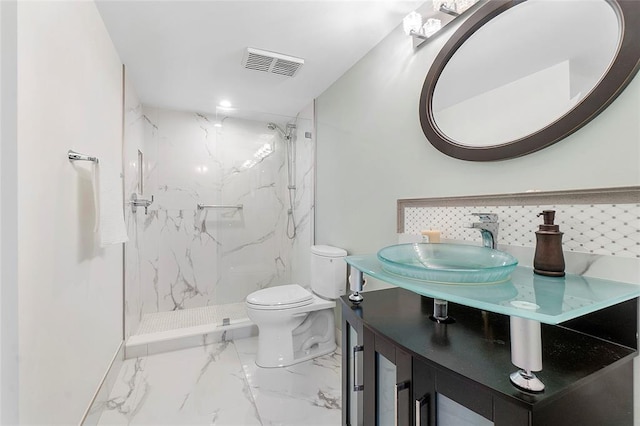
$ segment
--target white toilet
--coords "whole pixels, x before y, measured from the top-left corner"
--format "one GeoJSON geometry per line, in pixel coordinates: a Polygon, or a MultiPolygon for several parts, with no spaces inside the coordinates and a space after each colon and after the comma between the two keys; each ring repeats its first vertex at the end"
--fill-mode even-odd
{"type": "Polygon", "coordinates": [[[314,358],[332,352],[336,349],[334,312],[335,300],[346,292],[346,263],[343,258],[348,254],[344,249],[319,245],[311,247],[311,292],[297,284],[279,286],[263,289],[250,294],[246,299],[248,317],[257,325],[259,331],[256,364],[261,367],[284,367],[314,358]]]}

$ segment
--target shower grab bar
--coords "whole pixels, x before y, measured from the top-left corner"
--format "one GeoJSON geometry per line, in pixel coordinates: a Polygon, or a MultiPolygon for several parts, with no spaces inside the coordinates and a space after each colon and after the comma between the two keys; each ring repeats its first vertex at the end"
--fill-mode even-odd
{"type": "Polygon", "coordinates": [[[198,210],[209,209],[235,209],[240,210],[244,209],[242,204],[236,205],[208,205],[200,203],[198,203],[197,206],[198,210]]]}
{"type": "Polygon", "coordinates": [[[71,161],[89,161],[97,163],[99,163],[99,161],[98,157],[89,156],[84,154],[82,154],[72,150],[68,150],[68,159],[71,161]]]}

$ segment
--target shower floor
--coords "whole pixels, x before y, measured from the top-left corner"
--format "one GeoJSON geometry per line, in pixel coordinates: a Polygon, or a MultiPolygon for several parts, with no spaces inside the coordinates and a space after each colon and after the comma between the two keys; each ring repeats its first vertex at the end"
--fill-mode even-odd
{"type": "Polygon", "coordinates": [[[196,327],[206,325],[214,325],[220,327],[249,321],[244,302],[195,308],[165,312],[145,314],[142,319],[137,331],[135,334],[138,335],[162,332],[184,328],[196,327]]]}
{"type": "Polygon", "coordinates": [[[172,311],[168,312],[151,313],[143,315],[137,331],[127,339],[125,346],[125,358],[131,358],[176,350],[257,335],[257,328],[248,318],[244,302],[235,303],[172,311]]]}

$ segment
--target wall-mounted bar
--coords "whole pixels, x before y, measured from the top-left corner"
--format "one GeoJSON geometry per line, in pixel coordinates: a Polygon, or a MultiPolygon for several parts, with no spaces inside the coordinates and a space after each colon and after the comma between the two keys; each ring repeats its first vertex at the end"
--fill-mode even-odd
{"type": "Polygon", "coordinates": [[[89,161],[97,163],[99,163],[99,161],[98,157],[89,156],[84,154],[82,154],[72,150],[68,150],[68,157],[70,161],[89,161]]]}
{"type": "Polygon", "coordinates": [[[236,205],[207,205],[205,204],[199,203],[197,204],[197,208],[198,210],[209,209],[235,209],[240,210],[244,209],[242,204],[236,205]]]}
{"type": "Polygon", "coordinates": [[[152,195],[150,201],[149,199],[145,199],[139,198],[138,197],[136,193],[132,193],[130,197],[130,201],[129,202],[131,206],[133,214],[137,212],[137,207],[144,207],[145,211],[145,215],[148,214],[148,207],[152,204],[154,200],[154,196],[152,195]]]}

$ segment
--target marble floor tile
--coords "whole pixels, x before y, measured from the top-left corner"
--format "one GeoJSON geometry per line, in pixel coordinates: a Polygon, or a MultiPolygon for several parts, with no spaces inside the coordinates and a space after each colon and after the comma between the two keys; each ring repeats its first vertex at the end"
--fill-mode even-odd
{"type": "Polygon", "coordinates": [[[308,361],[283,368],[259,368],[255,363],[257,348],[257,337],[236,341],[236,347],[263,425],[339,425],[341,421],[341,357],[339,352],[327,355],[308,361]]]}
{"type": "Polygon", "coordinates": [[[341,420],[341,389],[340,354],[336,353],[324,356],[285,368],[269,369],[256,367],[257,337],[236,340],[126,360],[121,368],[117,382],[112,391],[109,400],[103,403],[99,425],[159,425],[164,424],[185,425],[339,425],[341,420]]]}
{"type": "Polygon", "coordinates": [[[181,350],[127,360],[121,369],[119,380],[112,390],[110,399],[106,403],[99,425],[116,425],[129,424],[133,425],[162,424],[184,425],[191,424],[222,425],[260,425],[261,423],[236,351],[232,342],[223,342],[215,344],[181,350]]]}

